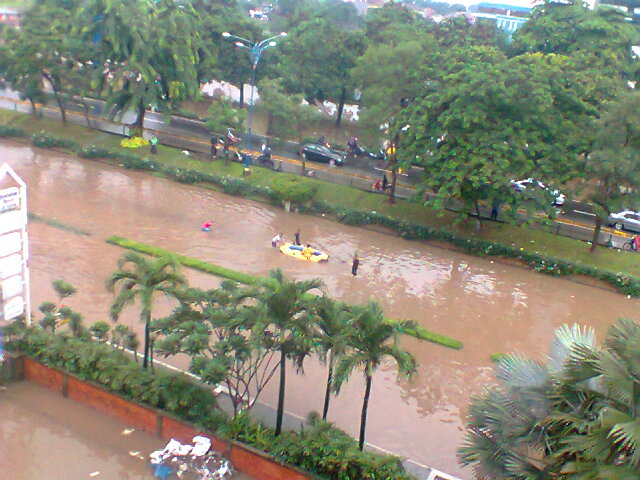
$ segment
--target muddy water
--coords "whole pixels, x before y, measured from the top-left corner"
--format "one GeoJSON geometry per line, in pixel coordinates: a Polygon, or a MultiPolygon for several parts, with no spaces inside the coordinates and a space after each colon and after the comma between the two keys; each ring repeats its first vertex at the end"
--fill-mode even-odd
{"type": "Polygon", "coordinates": [[[146,460],[146,455],[153,451],[163,448],[166,442],[151,434],[135,431],[126,436],[122,433],[127,426],[97,413],[92,409],[68,400],[42,387],[27,383],[13,384],[5,391],[0,392],[0,409],[2,416],[0,423],[0,477],[15,480],[82,479],[94,478],[101,480],[140,480],[153,478],[152,472],[146,460]],[[145,460],[128,454],[137,451],[145,460]]]}
{"type": "MultiPolygon", "coordinates": [[[[262,274],[277,266],[296,279],[320,277],[330,295],[351,302],[363,302],[372,297],[381,302],[390,317],[415,319],[424,327],[463,340],[465,349],[457,351],[407,338],[404,345],[416,355],[421,365],[414,382],[396,382],[394,367],[386,364],[374,378],[367,433],[368,442],[468,479],[471,475],[456,465],[455,450],[461,438],[465,411],[470,395],[492,380],[490,354],[515,351],[539,357],[545,354],[554,327],[566,322],[592,325],[600,335],[620,315],[637,319],[638,301],[604,290],[536,274],[529,271],[311,217],[289,214],[271,207],[134,172],[130,172],[7,143],[0,151],[29,185],[29,210],[90,232],[87,237],[35,222],[30,225],[31,241],[32,296],[34,305],[54,298],[49,282],[61,276],[80,288],[78,294],[66,302],[83,313],[88,323],[105,318],[110,299],[103,286],[122,250],[104,243],[104,237],[114,234],[146,242],[249,273],[262,274]],[[297,228],[302,229],[302,238],[327,251],[332,258],[325,264],[308,264],[282,255],[270,247],[270,238],[280,231],[289,239],[297,228]],[[357,278],[350,275],[350,257],[357,249],[362,262],[357,278]],[[214,231],[208,235],[198,230],[201,222],[214,220],[214,231]]],[[[321,411],[325,370],[315,362],[307,362],[304,376],[290,375],[287,390],[287,410],[303,417],[310,411],[321,411]]],[[[361,376],[356,374],[331,405],[330,419],[353,434],[357,433],[363,385],[361,376]]],[[[218,281],[198,272],[187,272],[191,283],[200,287],[213,287],[218,281]]],[[[133,309],[121,320],[140,328],[133,309]]],[[[172,305],[160,300],[158,308],[161,314],[172,305]]],[[[276,391],[268,391],[264,399],[273,404],[276,391]]]]}

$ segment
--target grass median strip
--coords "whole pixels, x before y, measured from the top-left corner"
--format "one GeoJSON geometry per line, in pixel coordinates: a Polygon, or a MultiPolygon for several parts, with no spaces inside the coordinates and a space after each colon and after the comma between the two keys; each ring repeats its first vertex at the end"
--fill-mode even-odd
{"type": "Polygon", "coordinates": [[[41,222],[53,227],[69,231],[78,235],[86,236],[90,236],[90,233],[75,227],[58,221],[54,219],[50,219],[38,214],[28,212],[28,218],[30,221],[41,222]]]}
{"type": "MultiPolygon", "coordinates": [[[[108,243],[141,253],[157,257],[162,256],[169,256],[174,258],[181,264],[187,267],[196,269],[207,273],[236,281],[240,283],[252,285],[257,283],[260,279],[259,277],[243,273],[194,258],[183,255],[158,247],[117,236],[113,236],[106,238],[108,243]]],[[[460,349],[464,346],[461,341],[428,330],[419,326],[414,330],[407,330],[406,333],[418,339],[424,340],[454,349],[460,349]]]]}

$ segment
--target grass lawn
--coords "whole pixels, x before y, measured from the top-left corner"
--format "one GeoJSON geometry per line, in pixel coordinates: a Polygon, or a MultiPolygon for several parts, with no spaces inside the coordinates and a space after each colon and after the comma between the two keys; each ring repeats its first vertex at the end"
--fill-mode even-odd
{"type": "MultiPolygon", "coordinates": [[[[587,243],[524,226],[518,226],[484,221],[483,231],[478,234],[484,239],[521,248],[527,251],[543,253],[553,257],[557,257],[615,272],[621,272],[640,277],[640,263],[635,252],[627,252],[599,247],[596,254],[591,254],[587,243]]],[[[388,205],[385,196],[308,177],[305,181],[314,182],[318,187],[317,198],[337,206],[375,211],[409,222],[421,223],[435,227],[443,227],[468,235],[475,235],[473,228],[475,221],[464,221],[454,226],[455,214],[448,212],[440,216],[433,210],[416,203],[400,200],[394,205],[388,205]]],[[[6,110],[0,110],[0,123],[13,125],[33,134],[41,130],[72,139],[83,146],[96,145],[111,149],[119,149],[122,137],[73,125],[64,125],[60,122],[42,119],[33,116],[6,110]]],[[[163,146],[159,146],[157,155],[152,158],[156,161],[191,170],[241,177],[243,168],[235,162],[225,167],[223,160],[205,161],[193,156],[186,156],[178,149],[163,146]]],[[[255,185],[269,185],[272,179],[283,174],[255,167],[249,177],[242,178],[255,185]]],[[[143,155],[148,154],[148,150],[143,148],[138,153],[143,155]]]]}

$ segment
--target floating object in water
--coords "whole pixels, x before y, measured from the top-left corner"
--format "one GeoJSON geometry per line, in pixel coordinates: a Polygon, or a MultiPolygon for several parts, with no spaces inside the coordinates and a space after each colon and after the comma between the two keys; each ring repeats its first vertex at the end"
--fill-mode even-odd
{"type": "Polygon", "coordinates": [[[294,245],[288,242],[280,247],[280,251],[285,254],[298,259],[303,260],[315,262],[326,261],[329,259],[327,254],[314,249],[312,254],[308,257],[302,254],[304,248],[301,246],[294,245]]]}

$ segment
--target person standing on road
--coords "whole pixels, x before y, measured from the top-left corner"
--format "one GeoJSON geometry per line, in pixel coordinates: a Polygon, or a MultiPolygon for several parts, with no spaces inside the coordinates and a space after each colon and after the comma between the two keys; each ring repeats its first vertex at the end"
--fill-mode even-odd
{"type": "Polygon", "coordinates": [[[359,262],[360,264],[358,252],[355,252],[354,256],[353,257],[352,268],[351,272],[353,276],[356,276],[357,275],[357,271],[359,267],[359,262]]]}
{"type": "Polygon", "coordinates": [[[157,149],[158,139],[155,135],[156,134],[151,134],[151,136],[149,140],[150,146],[150,150],[151,154],[155,154],[157,153],[157,149]]]}
{"type": "Polygon", "coordinates": [[[301,231],[299,227],[296,232],[294,234],[294,241],[295,245],[300,246],[301,244],[300,239],[300,235],[301,231]]]}

